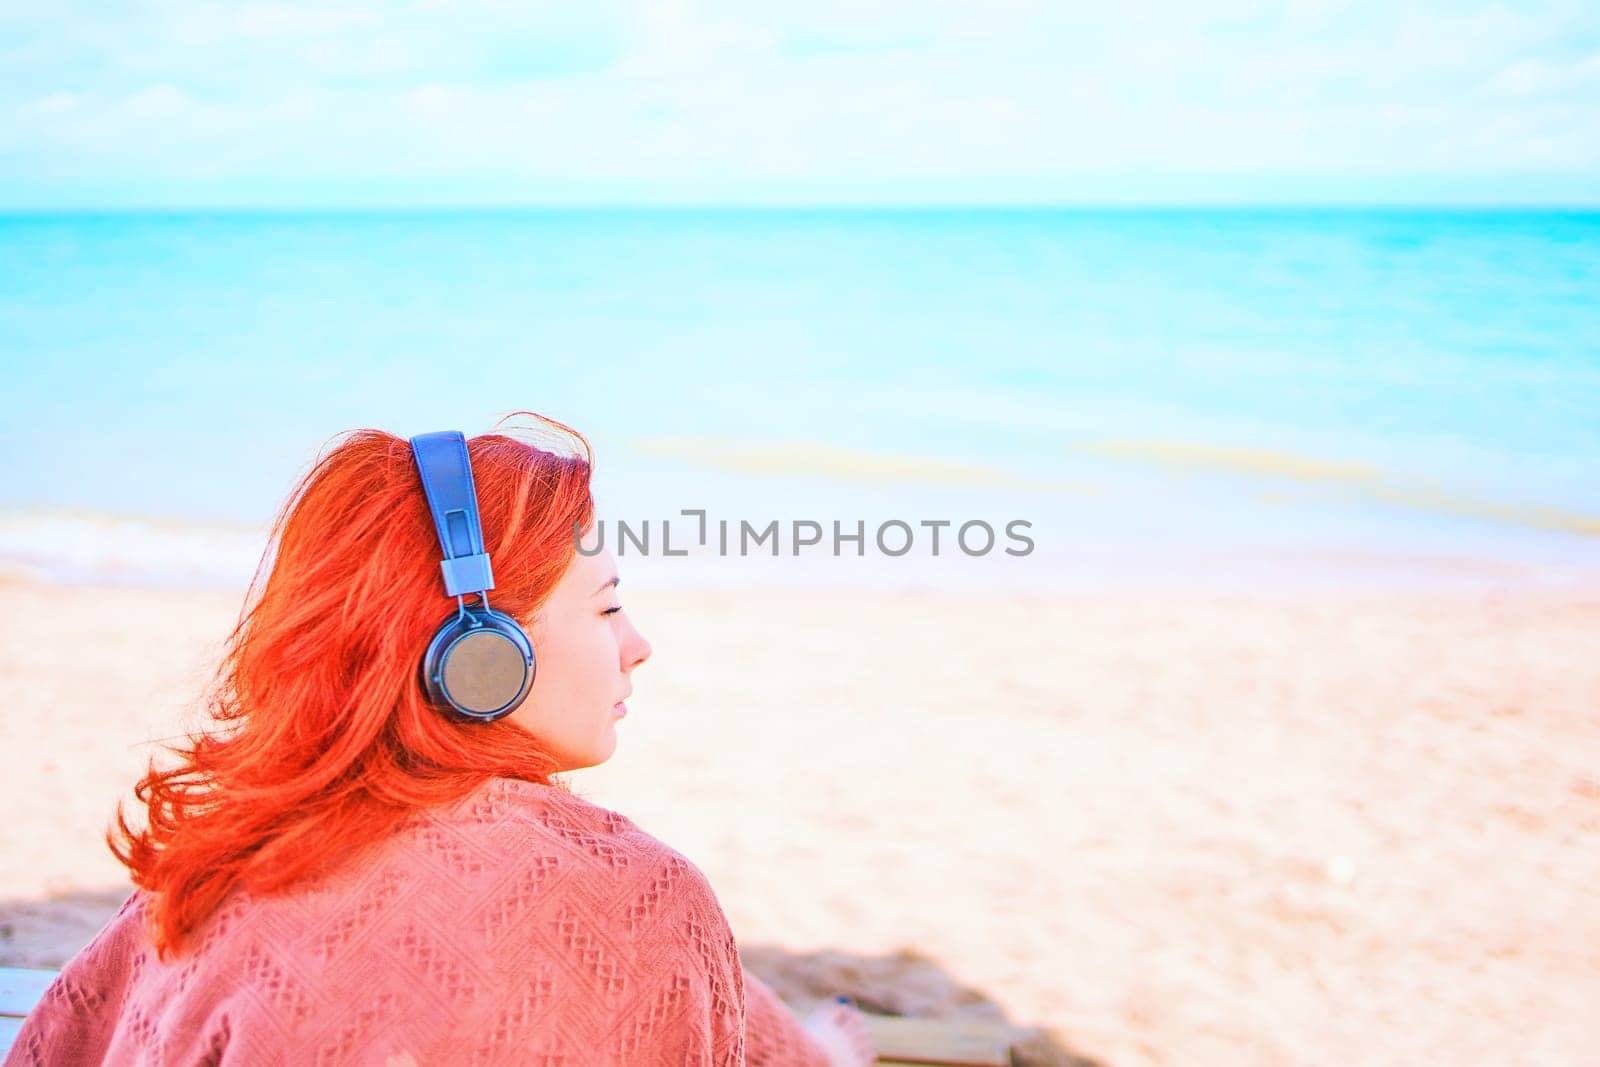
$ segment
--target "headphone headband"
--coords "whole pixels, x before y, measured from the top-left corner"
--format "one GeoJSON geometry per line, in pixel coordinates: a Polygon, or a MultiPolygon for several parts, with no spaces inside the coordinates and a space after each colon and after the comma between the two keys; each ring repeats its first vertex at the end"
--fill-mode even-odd
{"type": "Polygon", "coordinates": [[[457,608],[436,631],[421,660],[421,680],[431,702],[469,720],[491,722],[514,711],[527,697],[537,668],[531,642],[513,617],[490,608],[486,593],[494,584],[483,537],[466,439],[458,430],[415,435],[410,441],[444,556],[441,566],[447,595],[457,598],[457,608]],[[480,594],[480,602],[469,606],[462,597],[472,593],[480,594]]]}
{"type": "Polygon", "coordinates": [[[443,431],[413,436],[410,441],[444,556],[441,564],[446,594],[458,597],[473,593],[482,593],[495,587],[489,557],[485,551],[471,467],[464,435],[458,431],[443,431]]]}

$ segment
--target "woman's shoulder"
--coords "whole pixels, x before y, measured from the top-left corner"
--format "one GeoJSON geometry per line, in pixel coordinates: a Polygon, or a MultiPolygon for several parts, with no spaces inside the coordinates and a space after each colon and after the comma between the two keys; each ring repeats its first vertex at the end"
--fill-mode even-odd
{"type": "Polygon", "coordinates": [[[592,886],[607,880],[627,884],[643,879],[685,890],[711,891],[703,872],[679,851],[642,829],[630,818],[570,792],[568,787],[494,777],[453,805],[412,816],[397,831],[397,847],[433,861],[461,880],[482,885],[501,884],[506,877],[540,875],[556,878],[564,872],[583,871],[585,883],[592,886]]]}
{"type": "Polygon", "coordinates": [[[489,779],[455,804],[420,814],[419,818],[467,828],[508,825],[548,827],[603,837],[649,837],[629,818],[576,794],[564,783],[547,784],[516,779],[495,777],[489,779]]]}
{"type": "Polygon", "coordinates": [[[727,919],[700,868],[624,816],[575,795],[563,787],[493,778],[452,804],[408,815],[379,847],[282,892],[258,896],[242,889],[232,893],[199,932],[223,954],[245,952],[245,942],[264,938],[285,952],[313,959],[319,968],[337,970],[343,960],[359,971],[369,950],[488,960],[505,951],[521,951],[560,930],[602,935],[611,943],[674,941],[687,924],[709,931],[716,940],[726,933],[727,919]]]}
{"type": "MultiPolygon", "coordinates": [[[[498,1063],[540,1041],[572,1062],[699,1062],[687,1049],[717,1048],[733,1062],[742,1043],[742,977],[736,941],[703,874],[683,856],[617,813],[556,787],[496,779],[454,804],[406,818],[380,849],[286,891],[258,896],[239,886],[197,930],[193,944],[178,958],[161,961],[141,932],[143,895],[135,893],[110,927],[65,971],[53,1012],[25,1036],[41,1049],[60,1051],[89,1043],[106,1054],[85,1058],[121,1062],[116,1052],[180,1038],[194,1046],[177,1058],[199,1062],[208,1042],[223,1035],[242,1062],[380,1062],[395,1049],[476,1050],[498,1063]],[[101,1031],[83,1038],[89,1015],[101,1031]],[[686,996],[704,1010],[684,1010],[686,996]]],[[[71,1059],[40,1054],[41,1062],[71,1059]]]]}
{"type": "Polygon", "coordinates": [[[480,841],[486,844],[536,840],[550,846],[595,849],[604,857],[617,851],[642,853],[671,852],[670,847],[638,827],[631,819],[575,794],[564,784],[546,784],[507,778],[491,778],[460,800],[447,806],[417,813],[402,824],[400,831],[423,835],[445,831],[464,840],[480,841]]]}

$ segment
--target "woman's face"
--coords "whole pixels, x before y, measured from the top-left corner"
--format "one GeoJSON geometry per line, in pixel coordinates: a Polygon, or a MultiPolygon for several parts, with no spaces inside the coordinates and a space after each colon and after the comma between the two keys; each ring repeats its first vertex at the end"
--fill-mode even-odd
{"type": "Polygon", "coordinates": [[[528,632],[536,655],[535,678],[527,700],[509,717],[546,742],[564,771],[596,766],[611,757],[617,742],[615,724],[624,714],[623,701],[632,693],[631,671],[651,655],[651,647],[622,610],[617,593],[617,574],[613,554],[607,549],[590,557],[577,552],[546,602],[536,614],[528,632]]]}

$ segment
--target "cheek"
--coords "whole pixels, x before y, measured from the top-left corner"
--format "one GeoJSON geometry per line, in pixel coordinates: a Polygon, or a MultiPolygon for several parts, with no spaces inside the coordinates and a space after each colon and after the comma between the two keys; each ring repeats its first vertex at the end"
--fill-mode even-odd
{"type": "Polygon", "coordinates": [[[605,703],[614,698],[620,659],[619,637],[611,623],[602,617],[549,632],[535,644],[536,664],[535,694],[543,699],[560,703],[572,702],[579,706],[591,706],[597,701],[605,703]]]}
{"type": "Polygon", "coordinates": [[[570,639],[570,631],[552,631],[535,640],[534,647],[536,661],[535,694],[549,700],[570,692],[575,677],[582,672],[575,670],[575,652],[570,639]]]}
{"type": "Polygon", "coordinates": [[[616,640],[608,624],[601,623],[573,634],[560,650],[562,661],[560,671],[567,680],[571,691],[588,696],[607,693],[614,687],[618,656],[616,640]]]}
{"type": "Polygon", "coordinates": [[[598,629],[590,645],[587,657],[594,672],[594,676],[599,683],[610,686],[618,672],[619,652],[618,638],[613,624],[608,622],[598,629]]]}

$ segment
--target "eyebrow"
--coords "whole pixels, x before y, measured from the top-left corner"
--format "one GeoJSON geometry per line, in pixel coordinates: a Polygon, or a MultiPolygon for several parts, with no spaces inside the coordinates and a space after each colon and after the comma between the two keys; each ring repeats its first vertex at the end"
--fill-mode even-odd
{"type": "Polygon", "coordinates": [[[591,596],[596,595],[608,588],[616,586],[620,584],[620,577],[614,576],[593,592],[591,596]]]}

